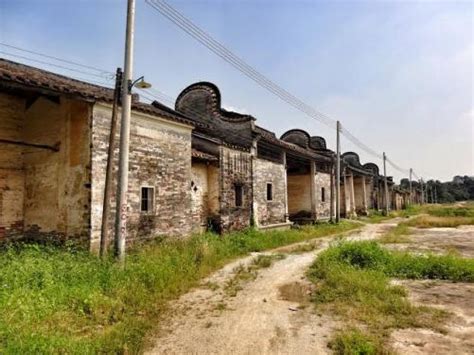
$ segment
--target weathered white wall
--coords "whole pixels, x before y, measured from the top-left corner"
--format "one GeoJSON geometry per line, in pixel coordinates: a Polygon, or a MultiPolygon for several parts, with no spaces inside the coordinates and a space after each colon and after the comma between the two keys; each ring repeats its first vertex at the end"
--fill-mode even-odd
{"type": "Polygon", "coordinates": [[[285,196],[286,192],[285,185],[285,180],[286,170],[284,165],[280,163],[277,163],[262,159],[257,158],[255,159],[254,182],[254,204],[257,220],[257,224],[262,226],[286,222],[286,211],[285,196]],[[273,197],[272,201],[267,201],[267,184],[272,183],[273,197]]]}
{"type": "Polygon", "coordinates": [[[328,173],[316,172],[315,176],[316,182],[316,211],[318,219],[330,219],[331,192],[331,175],[328,173]],[[325,202],[322,201],[322,192],[321,188],[325,187],[325,202]]]}
{"type": "MultiPolygon", "coordinates": [[[[138,239],[146,239],[153,238],[159,235],[174,236],[185,236],[190,234],[191,230],[190,216],[191,212],[191,127],[138,112],[133,112],[131,123],[129,192],[127,225],[128,229],[127,242],[132,242],[138,239]],[[142,186],[150,186],[155,188],[155,210],[149,213],[140,212],[140,191],[142,186]]],[[[102,215],[104,184],[111,113],[111,107],[101,104],[94,105],[92,132],[92,173],[93,181],[92,188],[91,249],[96,249],[99,243],[102,215]]],[[[112,232],[115,215],[115,197],[112,197],[112,212],[110,218],[110,229],[112,232]]],[[[114,155],[116,167],[118,158],[118,147],[114,155]]]]}

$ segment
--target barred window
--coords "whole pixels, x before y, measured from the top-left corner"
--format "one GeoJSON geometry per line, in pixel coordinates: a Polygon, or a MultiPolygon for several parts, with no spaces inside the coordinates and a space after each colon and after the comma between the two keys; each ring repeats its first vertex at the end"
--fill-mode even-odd
{"type": "Polygon", "coordinates": [[[272,183],[267,183],[267,201],[272,201],[273,199],[273,188],[272,183]]]}
{"type": "Polygon", "coordinates": [[[243,189],[242,185],[236,184],[235,186],[234,184],[235,198],[235,206],[237,207],[241,207],[243,204],[243,189]]]}
{"type": "Polygon", "coordinates": [[[152,212],[154,209],[154,188],[152,187],[142,187],[141,190],[141,212],[152,212]]]}

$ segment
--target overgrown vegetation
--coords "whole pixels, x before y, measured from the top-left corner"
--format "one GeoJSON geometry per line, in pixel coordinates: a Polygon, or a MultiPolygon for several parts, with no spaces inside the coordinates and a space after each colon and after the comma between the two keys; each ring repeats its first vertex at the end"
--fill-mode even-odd
{"type": "Polygon", "coordinates": [[[421,327],[442,330],[441,322],[445,314],[439,310],[411,305],[406,298],[406,292],[402,287],[390,285],[390,277],[421,279],[441,279],[459,281],[474,282],[474,260],[461,258],[454,255],[414,255],[403,252],[387,251],[376,242],[341,242],[329,248],[320,255],[310,269],[309,276],[317,287],[312,300],[319,306],[340,315],[347,325],[347,329],[335,335],[330,345],[338,354],[366,354],[385,353],[383,343],[394,328],[421,327]]]}
{"type": "MultiPolygon", "coordinates": [[[[221,236],[209,234],[194,237],[184,241],[164,241],[151,244],[132,252],[127,258],[124,270],[110,260],[102,261],[89,253],[47,246],[27,245],[12,245],[0,252],[0,353],[67,353],[74,354],[138,352],[142,347],[145,334],[153,326],[165,307],[167,301],[176,297],[198,284],[200,280],[232,259],[254,251],[259,251],[314,238],[338,233],[359,227],[356,223],[344,222],[339,225],[326,224],[294,230],[263,232],[253,230],[221,236]]],[[[258,262],[264,266],[269,262],[262,259],[258,262]]]]}
{"type": "Polygon", "coordinates": [[[400,223],[395,227],[389,230],[386,234],[381,237],[380,242],[385,244],[406,243],[410,242],[410,238],[407,236],[412,233],[411,232],[407,224],[403,223],[400,223]]]}
{"type": "Polygon", "coordinates": [[[406,225],[415,227],[420,228],[436,228],[449,227],[453,228],[458,227],[462,225],[474,225],[474,217],[440,217],[428,215],[423,215],[412,219],[406,222],[405,221],[406,225]]]}
{"type": "Polygon", "coordinates": [[[363,333],[359,330],[355,328],[339,332],[330,342],[329,346],[336,354],[353,355],[371,355],[381,351],[379,350],[384,348],[381,343],[379,338],[367,335],[363,333]]]}

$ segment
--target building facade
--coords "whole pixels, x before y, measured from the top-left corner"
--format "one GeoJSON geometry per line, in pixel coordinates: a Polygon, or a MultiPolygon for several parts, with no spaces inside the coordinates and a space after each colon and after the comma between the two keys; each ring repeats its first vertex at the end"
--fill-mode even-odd
{"type": "MultiPolygon", "coordinates": [[[[186,87],[177,98],[174,109],[155,101],[151,104],[141,103],[135,95],[132,105],[127,223],[127,242],[134,243],[162,236],[181,237],[210,230],[220,233],[252,227],[263,229],[286,228],[295,223],[304,224],[330,220],[335,216],[335,154],[327,148],[324,138],[311,135],[300,129],[289,130],[278,138],[275,133],[257,125],[255,116],[222,109],[220,90],[213,83],[199,82],[186,87]]],[[[106,170],[112,111],[113,90],[17,63],[0,59],[0,241],[23,239],[59,242],[73,240],[95,251],[100,244],[106,170]]],[[[351,217],[368,214],[370,209],[380,209],[385,207],[383,181],[375,164],[369,163],[362,166],[356,153],[349,152],[342,155],[341,194],[342,216],[351,217]]],[[[113,236],[118,148],[117,144],[112,158],[114,172],[108,231],[113,236]]],[[[392,209],[406,207],[407,196],[389,181],[392,209]]]]}

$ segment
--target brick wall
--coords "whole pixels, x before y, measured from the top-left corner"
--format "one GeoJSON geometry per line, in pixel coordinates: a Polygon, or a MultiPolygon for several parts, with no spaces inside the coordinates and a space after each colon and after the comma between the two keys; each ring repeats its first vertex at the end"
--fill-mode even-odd
{"type": "MultiPolygon", "coordinates": [[[[128,228],[127,243],[152,238],[159,235],[174,236],[185,236],[190,234],[192,225],[191,208],[191,127],[182,124],[166,121],[149,115],[133,112],[132,117],[130,147],[129,200],[128,217],[127,224],[128,228]],[[141,186],[155,187],[154,209],[150,212],[140,212],[140,206],[141,186]]],[[[91,249],[96,249],[99,243],[102,213],[102,208],[108,141],[108,134],[110,127],[111,108],[101,104],[94,105],[92,136],[92,216],[91,249]]],[[[116,187],[113,188],[112,209],[109,228],[112,232],[115,213],[115,199],[116,187]]],[[[117,166],[118,149],[115,149],[115,166],[117,166]]]]}
{"type": "Polygon", "coordinates": [[[285,180],[286,170],[283,164],[257,158],[255,160],[254,183],[254,204],[256,212],[256,216],[258,225],[267,225],[286,222],[285,213],[286,215],[285,197],[286,193],[285,180]],[[271,201],[267,201],[267,184],[272,184],[272,191],[273,197],[271,201]]]}
{"type": "Polygon", "coordinates": [[[248,227],[251,222],[252,194],[252,161],[250,152],[241,151],[225,147],[220,147],[220,211],[220,227],[222,231],[239,230],[248,227]],[[235,185],[242,186],[243,196],[242,206],[238,207],[235,204],[235,185]]]}
{"type": "Polygon", "coordinates": [[[316,180],[316,210],[318,219],[330,219],[331,194],[331,175],[327,173],[320,172],[316,172],[315,178],[316,180]],[[325,195],[324,202],[322,196],[322,188],[324,188],[324,193],[325,195]]]}

